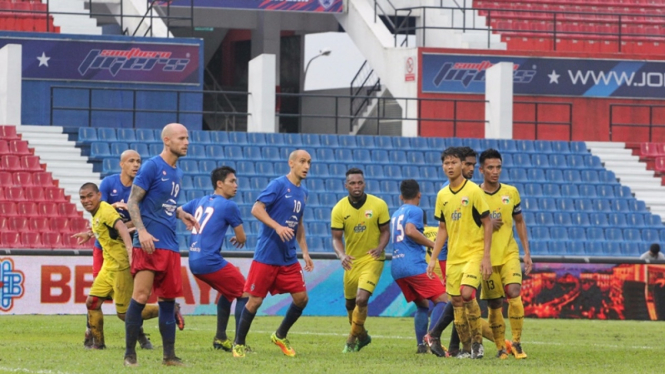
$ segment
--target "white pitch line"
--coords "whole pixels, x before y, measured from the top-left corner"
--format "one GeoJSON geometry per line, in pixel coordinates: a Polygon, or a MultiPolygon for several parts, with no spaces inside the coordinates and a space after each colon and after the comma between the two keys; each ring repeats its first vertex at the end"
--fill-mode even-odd
{"type": "MultiPolygon", "coordinates": [[[[289,334],[294,335],[334,336],[347,337],[347,333],[318,332],[300,331],[289,331],[289,334]]],[[[627,346],[608,344],[592,344],[593,347],[608,348],[633,349],[656,350],[658,347],[648,346],[627,346]]],[[[584,346],[586,347],[591,346],[587,343],[571,343],[549,342],[527,341],[526,340],[525,345],[540,345],[569,346],[584,346]]],[[[377,335],[371,334],[372,338],[387,339],[413,340],[415,336],[393,336],[377,335]]],[[[253,333],[271,334],[275,331],[272,331],[249,330],[253,333]]],[[[187,330],[202,331],[210,331],[207,329],[189,328],[188,326],[187,330]]],[[[236,332],[233,330],[227,330],[230,332],[236,332]]]]}
{"type": "Polygon", "coordinates": [[[0,372],[26,373],[35,374],[70,374],[70,373],[58,371],[46,370],[33,370],[25,368],[15,368],[1,367],[0,365],[0,372]]]}

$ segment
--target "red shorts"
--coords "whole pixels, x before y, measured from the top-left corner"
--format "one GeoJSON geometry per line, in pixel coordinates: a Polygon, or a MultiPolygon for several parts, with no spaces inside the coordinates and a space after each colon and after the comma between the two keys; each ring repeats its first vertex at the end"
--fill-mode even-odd
{"type": "Polygon", "coordinates": [[[396,282],[402,291],[408,303],[409,302],[426,299],[433,300],[445,293],[445,288],[436,274],[434,279],[430,279],[426,274],[421,274],[419,275],[397,279],[396,282]]]}
{"type": "Polygon", "coordinates": [[[231,302],[235,299],[240,298],[243,293],[243,288],[245,284],[245,279],[238,269],[238,268],[228,262],[223,268],[215,272],[206,274],[194,274],[195,277],[201,280],[209,285],[227,299],[231,302]]]}
{"type": "Polygon", "coordinates": [[[93,246],[93,261],[92,268],[93,278],[96,278],[100,271],[103,265],[104,260],[103,255],[103,251],[102,249],[95,246],[93,246]]]}
{"type": "Polygon", "coordinates": [[[157,249],[151,254],[147,254],[139,247],[134,247],[132,254],[131,272],[134,276],[137,272],[146,270],[154,272],[155,276],[153,283],[153,290],[156,296],[165,299],[173,299],[177,297],[183,296],[180,253],[165,249],[157,249]]]}
{"type": "Polygon", "coordinates": [[[441,280],[444,287],[444,291],[445,293],[446,279],[446,266],[447,260],[439,260],[439,263],[442,275],[442,279],[441,280]]]}
{"type": "Polygon", "coordinates": [[[290,293],[306,292],[304,276],[301,266],[299,262],[287,266],[269,265],[261,263],[256,261],[252,261],[244,290],[251,295],[257,297],[265,298],[268,292],[273,295],[277,294],[290,293]]]}

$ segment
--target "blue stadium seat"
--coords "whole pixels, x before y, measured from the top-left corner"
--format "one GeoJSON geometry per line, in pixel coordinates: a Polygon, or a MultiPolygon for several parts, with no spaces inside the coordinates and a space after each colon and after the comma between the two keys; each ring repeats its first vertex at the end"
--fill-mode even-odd
{"type": "Polygon", "coordinates": [[[287,145],[297,147],[301,146],[303,144],[301,134],[299,133],[287,133],[285,134],[284,135],[284,143],[287,145]]]}
{"type": "Polygon", "coordinates": [[[394,164],[392,165],[388,165],[384,166],[384,173],[386,177],[395,179],[400,180],[402,179],[402,173],[401,168],[398,163],[398,165],[394,164]]]}
{"type": "Polygon", "coordinates": [[[623,236],[625,241],[628,242],[641,242],[642,240],[642,236],[640,230],[635,228],[627,228],[623,230],[623,236]]]}
{"type": "Polygon", "coordinates": [[[549,226],[553,225],[553,218],[551,213],[549,212],[538,212],[535,214],[536,224],[539,225],[549,226]]]}
{"type": "Polygon", "coordinates": [[[399,184],[400,182],[393,180],[383,180],[380,182],[381,190],[382,190],[384,194],[399,194],[399,184]]]}
{"type": "Polygon", "coordinates": [[[424,179],[435,180],[440,181],[445,179],[445,176],[441,175],[442,171],[441,167],[429,166],[422,166],[420,167],[420,171],[421,175],[420,178],[424,179]]]}
{"type": "Polygon", "coordinates": [[[584,159],[585,164],[587,168],[595,169],[599,170],[603,170],[604,168],[601,161],[599,157],[594,155],[588,156],[587,154],[584,159]]]}
{"type": "Polygon", "coordinates": [[[142,159],[146,160],[151,157],[154,156],[150,153],[149,148],[147,143],[131,143],[129,146],[130,149],[134,150],[140,155],[142,159]]]}
{"type": "Polygon", "coordinates": [[[529,168],[527,172],[527,180],[530,182],[545,182],[546,180],[545,174],[543,169],[535,168],[529,168]]]}
{"type": "Polygon", "coordinates": [[[371,151],[371,157],[372,163],[379,164],[385,164],[389,163],[388,152],[389,151],[376,149],[371,151]]]}
{"type": "Polygon", "coordinates": [[[215,144],[225,145],[230,144],[229,136],[228,132],[222,131],[210,131],[209,134],[212,143],[215,144]]]}
{"type": "Polygon", "coordinates": [[[284,134],[282,133],[266,133],[265,136],[266,143],[267,145],[276,146],[281,146],[285,145],[284,134]]]}
{"type": "MultiPolygon", "coordinates": [[[[505,168],[511,167],[515,166],[514,163],[512,155],[508,153],[504,153],[503,155],[502,153],[502,166],[505,168]]],[[[440,163],[440,157],[439,159],[437,163],[440,163]]]]}
{"type": "Polygon", "coordinates": [[[406,161],[408,164],[415,165],[421,165],[425,164],[425,160],[423,152],[419,151],[408,151],[406,155],[406,161]]]}
{"type": "Polygon", "coordinates": [[[568,227],[568,236],[571,240],[582,241],[586,240],[586,231],[583,227],[571,226],[573,227],[568,227]]]}
{"type": "Polygon", "coordinates": [[[663,228],[663,223],[660,216],[656,214],[652,214],[647,216],[647,223],[646,221],[647,226],[658,228],[663,228]]]}
{"type": "Polygon", "coordinates": [[[404,179],[417,179],[421,177],[420,170],[417,166],[414,166],[406,165],[402,167],[402,174],[404,179]]]}
{"type": "Polygon", "coordinates": [[[184,160],[179,161],[178,165],[185,173],[192,174],[197,174],[199,173],[198,162],[194,160],[182,159],[184,160]]]}
{"type": "Polygon", "coordinates": [[[413,137],[415,138],[411,138],[411,147],[414,149],[418,150],[425,151],[429,148],[428,139],[423,137],[413,137]]]}
{"type": "Polygon", "coordinates": [[[341,149],[339,148],[335,150],[335,156],[334,160],[338,162],[353,162],[352,152],[350,150],[346,149],[341,149]]]}
{"type": "Polygon", "coordinates": [[[202,197],[206,195],[206,190],[193,189],[191,190],[184,191],[186,192],[186,200],[189,201],[196,199],[200,199],[202,197]]]}
{"type": "Polygon", "coordinates": [[[583,155],[573,154],[574,155],[570,155],[566,156],[567,162],[568,167],[574,169],[582,169],[586,168],[586,164],[585,164],[583,155]]]}
{"type": "MultiPolygon", "coordinates": [[[[565,212],[572,212],[576,210],[573,199],[571,198],[560,198],[558,199],[557,200],[557,206],[558,210],[565,212]]],[[[566,196],[565,193],[564,196],[566,196]]]]}
{"type": "Polygon", "coordinates": [[[626,215],[623,213],[610,213],[608,216],[608,221],[610,226],[621,227],[621,228],[625,227],[629,227],[626,221],[626,215]]]}
{"type": "Polygon", "coordinates": [[[621,241],[624,239],[622,233],[622,229],[618,228],[609,228],[605,230],[605,235],[607,240],[610,241],[621,241]]]}
{"type": "Polygon", "coordinates": [[[209,176],[197,175],[199,176],[194,176],[192,180],[193,184],[193,189],[207,189],[211,187],[210,185],[211,181],[209,176]]]}
{"type": "Polygon", "coordinates": [[[251,160],[258,161],[262,160],[261,147],[257,147],[249,146],[244,148],[244,158],[248,160],[251,160]]]}
{"type": "Polygon", "coordinates": [[[554,240],[559,241],[567,241],[568,239],[568,232],[566,228],[564,227],[558,226],[554,226],[549,228],[550,233],[550,237],[554,240]]]}
{"type": "Polygon", "coordinates": [[[261,152],[262,154],[261,159],[265,161],[280,161],[281,159],[279,152],[279,148],[275,147],[265,146],[261,148],[261,152]]]}
{"type": "Polygon", "coordinates": [[[511,168],[510,171],[510,177],[511,181],[518,182],[529,182],[529,179],[527,175],[526,169],[520,168],[511,168]]]}
{"type": "Polygon", "coordinates": [[[563,175],[564,181],[568,183],[580,183],[581,179],[580,174],[578,170],[564,170],[563,175]]]}
{"type": "Polygon", "coordinates": [[[379,179],[384,178],[384,173],[382,165],[370,164],[364,170],[367,177],[372,178],[379,179]]]}
{"type": "Polygon", "coordinates": [[[370,162],[371,158],[370,152],[368,150],[364,149],[353,149],[353,157],[356,162],[360,162],[365,164],[370,162]]]}
{"type": "Polygon", "coordinates": [[[321,204],[319,198],[324,194],[312,193],[314,192],[308,194],[307,205],[308,206],[316,207],[321,206],[321,204]]]}
{"type": "Polygon", "coordinates": [[[281,176],[282,175],[286,175],[290,172],[290,168],[288,164],[285,162],[279,162],[274,164],[274,169],[276,174],[281,176]]]}
{"type": "Polygon", "coordinates": [[[149,146],[149,150],[150,154],[154,155],[158,155],[162,152],[163,148],[163,144],[157,143],[151,143],[149,146]]]}
{"type": "Polygon", "coordinates": [[[591,241],[604,241],[605,239],[605,235],[603,229],[598,227],[590,227],[588,228],[587,229],[587,239],[591,241]]]}
{"type": "Polygon", "coordinates": [[[625,215],[627,223],[630,227],[636,227],[640,228],[646,226],[645,215],[646,214],[640,213],[628,213],[625,215]]]}
{"type": "Polygon", "coordinates": [[[129,149],[129,147],[127,143],[121,142],[114,142],[110,144],[110,152],[111,156],[120,156],[125,150],[129,149]]]}
{"type": "Polygon", "coordinates": [[[628,203],[629,209],[634,212],[645,212],[643,213],[649,212],[647,211],[645,202],[641,200],[632,199],[628,201],[628,203]]]}
{"type": "Polygon", "coordinates": [[[497,139],[480,139],[480,148],[484,150],[485,150],[490,148],[499,150],[499,140],[497,139]]]}
{"type": "Polygon", "coordinates": [[[530,246],[531,254],[535,256],[545,256],[549,255],[548,242],[546,241],[535,241],[531,242],[530,240],[530,246]]]}
{"type": "Polygon", "coordinates": [[[570,215],[570,213],[564,212],[554,212],[553,215],[553,221],[555,225],[566,227],[564,226],[570,226],[572,225],[572,221],[570,215]]]}
{"type": "MultiPolygon", "coordinates": [[[[313,155],[318,160],[322,161],[323,162],[333,162],[336,160],[335,155],[335,151],[331,148],[320,148],[315,151],[317,152],[313,155]]],[[[350,153],[350,151],[348,150],[341,150],[341,149],[338,151],[346,153],[350,153]]]]}
{"type": "Polygon", "coordinates": [[[243,145],[248,144],[247,137],[247,133],[245,132],[228,132],[228,136],[229,144],[239,145],[243,145]]]}
{"type": "Polygon", "coordinates": [[[367,149],[372,149],[376,148],[375,140],[375,136],[357,136],[357,143],[358,147],[361,147],[367,149]]]}
{"type": "Polygon", "coordinates": [[[524,185],[524,194],[525,196],[534,197],[539,197],[543,196],[542,188],[541,184],[532,183],[528,183],[524,185]]]}
{"type": "Polygon", "coordinates": [[[135,130],[135,135],[136,141],[147,143],[157,142],[161,142],[160,138],[155,138],[153,129],[150,129],[138,128],[136,129],[135,130]]]}
{"type": "Polygon", "coordinates": [[[576,153],[585,154],[589,153],[585,143],[580,141],[570,142],[570,147],[571,153],[576,153]]]}
{"type": "MultiPolygon", "coordinates": [[[[241,160],[245,157],[243,157],[242,149],[240,146],[230,145],[224,147],[225,156],[223,156],[227,159],[237,160],[241,160]]],[[[208,146],[209,148],[212,147],[216,147],[214,146],[208,146]]]]}
{"type": "Polygon", "coordinates": [[[183,190],[185,190],[194,189],[193,184],[191,176],[185,175],[184,175],[181,182],[181,186],[183,190]]]}
{"type": "Polygon", "coordinates": [[[565,154],[570,152],[569,142],[561,141],[552,141],[551,144],[552,148],[552,152],[558,154],[565,154]]]}
{"type": "Polygon", "coordinates": [[[621,243],[617,241],[611,241],[606,244],[605,252],[600,255],[619,257],[617,256],[622,256],[622,243],[621,243]]]}
{"type": "Polygon", "coordinates": [[[561,185],[561,192],[562,196],[571,197],[579,197],[580,195],[579,191],[576,185],[570,184],[565,184],[561,185]]]}
{"type": "Polygon", "coordinates": [[[191,142],[195,144],[202,144],[206,145],[212,143],[210,136],[210,131],[194,130],[190,132],[191,142]]]}
{"type": "Polygon", "coordinates": [[[79,127],[78,134],[78,141],[84,143],[88,143],[93,142],[98,140],[97,132],[97,128],[83,127],[79,127]]]}
{"type": "Polygon", "coordinates": [[[265,177],[251,177],[249,183],[249,185],[250,189],[255,190],[262,190],[267,186],[269,182],[269,178],[265,177]]]}
{"type": "Polygon", "coordinates": [[[211,174],[211,172],[217,168],[217,163],[213,160],[201,160],[198,162],[199,172],[202,173],[207,174],[211,174]]]}
{"type": "Polygon", "coordinates": [[[549,211],[553,212],[557,210],[556,205],[554,198],[548,197],[544,197],[546,198],[542,198],[538,199],[538,205],[541,211],[549,211]]]}
{"type": "Polygon", "coordinates": [[[222,159],[226,157],[224,151],[224,147],[219,145],[210,145],[206,146],[206,156],[209,158],[218,159],[222,159]]]}
{"type": "Polygon", "coordinates": [[[402,150],[407,151],[412,149],[409,138],[405,137],[394,137],[393,140],[393,144],[394,148],[402,150]]]}
{"type": "Polygon", "coordinates": [[[587,242],[585,245],[585,254],[589,255],[590,256],[601,256],[605,255],[605,249],[604,247],[605,243],[601,242],[587,242]]]}
{"type": "Polygon", "coordinates": [[[618,183],[615,173],[611,171],[607,170],[602,170],[598,172],[598,177],[600,182],[603,183],[614,184],[618,183]]]}
{"type": "Polygon", "coordinates": [[[532,211],[526,211],[523,204],[523,208],[522,213],[524,221],[528,224],[526,225],[533,224],[534,224],[535,220],[535,213],[532,211]]]}
{"type": "MultiPolygon", "coordinates": [[[[271,176],[275,175],[274,167],[272,162],[267,162],[263,161],[265,162],[256,162],[255,166],[256,172],[258,175],[271,176]]],[[[325,164],[321,164],[321,166],[326,166],[325,164]]],[[[313,166],[317,164],[312,165],[313,166]]]]}
{"type": "Polygon", "coordinates": [[[630,191],[630,187],[621,185],[616,185],[618,186],[614,186],[615,190],[615,196],[626,199],[630,199],[634,197],[633,196],[631,189],[630,191]]]}
{"type": "Polygon", "coordinates": [[[595,186],[583,184],[579,187],[579,193],[581,197],[591,198],[596,197],[597,197],[597,192],[595,186]]]}
{"type": "Polygon", "coordinates": [[[517,152],[517,148],[516,141],[511,139],[502,139],[498,140],[498,150],[503,153],[508,152],[512,153],[517,152]]]}
{"type": "Polygon", "coordinates": [[[339,145],[338,136],[335,134],[323,134],[321,135],[320,136],[320,142],[322,146],[327,147],[337,148],[339,145]]]}
{"type": "Polygon", "coordinates": [[[584,227],[590,226],[589,218],[587,213],[583,212],[574,212],[572,213],[571,214],[571,219],[573,223],[573,225],[577,226],[584,227]]]}
{"type": "Polygon", "coordinates": [[[530,234],[529,236],[536,240],[549,240],[550,238],[549,228],[542,226],[535,226],[528,229],[530,230],[530,234]]]}
{"type": "Polygon", "coordinates": [[[528,140],[517,140],[516,143],[516,147],[518,152],[525,153],[535,153],[534,141],[528,140]]]}
{"type": "Polygon", "coordinates": [[[312,252],[322,252],[323,250],[322,240],[320,236],[308,235],[306,236],[306,240],[308,247],[308,249],[312,252]]]}
{"type": "Polygon", "coordinates": [[[609,199],[594,199],[593,201],[594,209],[595,211],[600,212],[604,212],[608,213],[612,211],[611,207],[611,203],[609,199]]]}
{"type": "Polygon", "coordinates": [[[531,160],[532,166],[539,168],[549,168],[549,159],[547,155],[545,154],[538,153],[536,154],[532,154],[531,156],[531,160]]]}
{"type": "Polygon", "coordinates": [[[600,182],[598,175],[598,173],[594,170],[582,170],[581,173],[581,178],[582,182],[587,183],[596,184],[600,182]]]}
{"type": "Polygon", "coordinates": [[[604,184],[599,184],[601,185],[596,186],[597,194],[598,197],[609,198],[614,198],[614,188],[615,187],[604,184]]]}
{"type": "Polygon", "coordinates": [[[90,158],[96,160],[103,159],[107,157],[111,157],[112,155],[110,151],[108,143],[102,142],[93,142],[90,146],[90,158]]]}
{"type": "Polygon", "coordinates": [[[568,168],[568,165],[565,156],[560,154],[551,154],[553,155],[549,155],[549,161],[550,167],[558,169],[564,169],[568,168]]]}
{"type": "Polygon", "coordinates": [[[431,137],[433,138],[428,138],[428,143],[429,147],[428,148],[439,152],[439,155],[446,147],[446,140],[447,139],[443,138],[431,137]]]}
{"type": "Polygon", "coordinates": [[[526,167],[531,166],[531,160],[529,154],[517,153],[513,155],[513,162],[516,167],[526,167]]]}
{"type": "Polygon", "coordinates": [[[331,213],[330,215],[330,213],[332,208],[329,208],[325,207],[323,208],[318,208],[314,209],[314,219],[319,221],[330,222],[331,213]]]}
{"type": "Polygon", "coordinates": [[[343,192],[345,191],[344,184],[344,179],[335,178],[331,178],[326,180],[326,191],[329,192],[333,192],[335,193],[339,192],[343,192]]]}
{"type": "Polygon", "coordinates": [[[116,130],[115,128],[98,128],[97,132],[98,138],[100,141],[104,141],[111,142],[117,141],[116,130]]]}
{"type": "Polygon", "coordinates": [[[561,196],[561,193],[558,184],[551,183],[550,183],[543,184],[543,188],[542,186],[544,196],[557,197],[561,196]]]}
{"type": "Polygon", "coordinates": [[[135,132],[133,128],[118,128],[117,131],[117,138],[119,141],[130,142],[135,142],[136,140],[136,136],[135,132]]]}
{"type": "Polygon", "coordinates": [[[423,182],[419,182],[421,193],[424,195],[429,195],[436,196],[439,190],[438,188],[435,188],[434,182],[426,181],[421,181],[423,182]]]}
{"type": "Polygon", "coordinates": [[[190,144],[188,149],[187,156],[191,157],[192,158],[198,158],[205,159],[206,157],[206,149],[204,145],[196,144],[190,144]]]}
{"type": "Polygon", "coordinates": [[[121,170],[119,164],[119,162],[117,158],[113,157],[114,158],[104,158],[102,162],[102,173],[106,175],[109,174],[115,174],[120,172],[121,170]]]}
{"type": "Polygon", "coordinates": [[[660,238],[659,231],[655,229],[642,229],[641,234],[642,232],[642,241],[649,243],[655,243],[659,242],[660,238]]]}
{"type": "Polygon", "coordinates": [[[338,136],[339,144],[341,147],[350,148],[356,148],[357,146],[356,136],[346,135],[340,135],[338,136]]]}
{"type": "Polygon", "coordinates": [[[402,164],[405,162],[406,158],[406,152],[402,150],[392,150],[390,151],[389,152],[389,162],[392,164],[402,164]]]}
{"type": "MultiPolygon", "coordinates": [[[[640,242],[636,241],[628,241],[622,244],[622,253],[625,255],[631,256],[635,256],[635,257],[639,256],[645,251],[642,246],[640,242]]],[[[626,236],[624,232],[624,237],[626,236]]]]}
{"type": "Polygon", "coordinates": [[[335,206],[339,200],[338,200],[334,194],[326,193],[321,193],[323,194],[319,194],[319,202],[322,206],[331,208],[335,206]]]}
{"type": "Polygon", "coordinates": [[[573,241],[571,242],[567,242],[565,247],[566,251],[565,255],[572,256],[584,256],[585,254],[585,249],[584,242],[581,242],[573,241]]]}
{"type": "MultiPolygon", "coordinates": [[[[421,199],[420,203],[420,207],[423,209],[428,209],[433,208],[434,204],[435,206],[435,202],[432,204],[430,201],[430,199],[421,199]]],[[[399,205],[401,205],[400,203],[399,205]]]]}
{"type": "Polygon", "coordinates": [[[246,203],[250,204],[254,204],[256,201],[261,192],[261,190],[249,190],[244,193],[244,198],[246,203]]]}
{"type": "MultiPolygon", "coordinates": [[[[329,176],[328,164],[326,163],[313,163],[311,166],[310,172],[312,176],[321,177],[325,177],[329,176]]],[[[273,169],[273,174],[274,172],[274,167],[273,169]]]]}
{"type": "Polygon", "coordinates": [[[575,205],[578,211],[585,212],[591,212],[593,211],[593,207],[592,200],[587,198],[578,198],[580,199],[575,199],[575,205]]]}
{"type": "Polygon", "coordinates": [[[377,148],[386,149],[391,149],[393,148],[392,137],[384,136],[377,136],[375,139],[375,143],[377,148]]]}
{"type": "Polygon", "coordinates": [[[523,199],[522,200],[522,205],[523,209],[533,212],[535,212],[539,210],[538,203],[538,199],[534,197],[527,197],[523,199]]]}
{"type": "Polygon", "coordinates": [[[179,247],[179,251],[186,251],[189,249],[187,244],[187,238],[183,235],[177,235],[177,239],[179,247]]]}
{"type": "Polygon", "coordinates": [[[312,147],[317,147],[321,146],[319,134],[312,134],[306,133],[301,135],[302,139],[302,144],[303,146],[312,147]]]}
{"type": "Polygon", "coordinates": [[[611,201],[611,206],[613,211],[622,212],[628,212],[630,211],[628,205],[628,203],[626,199],[616,199],[611,201]]]}
{"type": "Polygon", "coordinates": [[[549,141],[535,141],[534,144],[534,148],[536,153],[541,154],[547,154],[554,153],[552,147],[552,143],[549,141]]]}
{"type": "Polygon", "coordinates": [[[247,138],[248,144],[262,146],[267,144],[266,137],[267,136],[263,133],[248,133],[247,138]]]}
{"type": "Polygon", "coordinates": [[[306,224],[307,236],[311,235],[316,236],[325,236],[329,234],[330,230],[328,226],[323,222],[318,221],[316,222],[309,222],[306,224]]]}
{"type": "Polygon", "coordinates": [[[344,164],[332,163],[328,165],[329,175],[336,176],[344,176],[348,169],[346,165],[344,164]]]}

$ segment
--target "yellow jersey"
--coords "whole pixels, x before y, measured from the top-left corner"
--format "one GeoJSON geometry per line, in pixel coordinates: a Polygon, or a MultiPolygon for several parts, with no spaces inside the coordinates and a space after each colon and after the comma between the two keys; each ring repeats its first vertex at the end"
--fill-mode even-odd
{"type": "MultiPolygon", "coordinates": [[[[380,232],[380,227],[389,223],[391,218],[389,212],[387,204],[382,199],[366,193],[366,200],[361,206],[357,208],[352,205],[348,196],[340,200],[333,208],[331,214],[331,229],[344,231],[345,248],[346,254],[354,257],[356,262],[366,257],[371,260],[372,258],[367,252],[372,249],[376,248],[379,244],[380,232]]],[[[385,253],[381,256],[380,260],[385,260],[385,253]]]]}
{"type": "MultiPolygon", "coordinates": [[[[428,239],[435,243],[438,232],[439,227],[431,226],[425,226],[423,234],[428,239]]],[[[434,268],[434,273],[438,275],[443,280],[443,274],[440,267],[439,262],[437,261],[434,268]]],[[[426,262],[429,263],[433,250],[431,247],[427,247],[426,256],[426,262]]]]}
{"type": "Polygon", "coordinates": [[[485,197],[490,209],[490,215],[492,219],[500,219],[504,222],[499,230],[493,232],[492,239],[491,261],[493,266],[505,265],[506,261],[514,256],[519,256],[519,250],[513,234],[513,216],[521,213],[521,201],[519,193],[515,187],[505,184],[500,184],[499,189],[492,193],[485,191],[485,197]]]}
{"type": "Polygon", "coordinates": [[[117,221],[123,221],[118,211],[105,201],[101,201],[99,208],[92,218],[92,230],[96,238],[102,246],[104,262],[102,267],[109,271],[121,271],[129,268],[129,257],[123,241],[116,229],[114,227],[117,221]]]}
{"type": "Polygon", "coordinates": [[[484,250],[484,230],[481,219],[489,215],[489,207],[485,199],[484,192],[478,185],[466,179],[458,190],[453,190],[449,184],[438,192],[435,207],[435,219],[445,223],[448,235],[448,254],[447,263],[453,265],[467,262],[475,258],[482,257],[484,250]]]}

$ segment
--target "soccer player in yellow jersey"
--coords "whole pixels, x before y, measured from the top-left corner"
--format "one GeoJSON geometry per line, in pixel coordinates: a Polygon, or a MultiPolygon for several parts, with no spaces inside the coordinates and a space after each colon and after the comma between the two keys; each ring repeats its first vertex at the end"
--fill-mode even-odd
{"type": "Polygon", "coordinates": [[[357,352],[372,341],[364,326],[368,311],[368,301],[378,283],[384,266],[385,256],[384,250],[390,239],[390,232],[389,228],[390,218],[387,204],[381,199],[375,196],[365,193],[365,183],[363,171],[354,167],[346,171],[346,179],[345,186],[349,193],[348,197],[341,199],[331,211],[331,226],[333,247],[345,271],[344,278],[344,294],[351,330],[343,352],[357,352]]]}
{"type": "Polygon", "coordinates": [[[526,224],[521,213],[521,201],[519,193],[515,187],[498,182],[502,169],[502,158],[500,153],[493,149],[488,149],[480,154],[480,170],[483,175],[484,180],[481,187],[485,193],[493,220],[501,220],[502,227],[493,233],[491,259],[493,272],[489,279],[484,281],[481,293],[481,298],[487,300],[489,304],[489,318],[498,351],[497,357],[504,359],[511,353],[519,360],[527,357],[521,346],[521,337],[524,315],[524,307],[520,295],[521,291],[522,275],[518,245],[514,238],[513,227],[514,223],[525,253],[524,257],[525,273],[529,274],[532,267],[528,242],[526,224]],[[508,353],[504,343],[505,333],[505,324],[502,312],[503,300],[507,296],[509,305],[508,314],[513,337],[512,346],[512,351],[508,353]]]}
{"type": "Polygon", "coordinates": [[[439,230],[428,269],[428,274],[433,276],[433,269],[444,242],[448,239],[448,257],[446,265],[446,289],[452,300],[454,311],[454,322],[462,342],[467,341],[470,333],[472,343],[472,358],[482,358],[485,352],[482,343],[482,327],[480,319],[480,310],[475,295],[482,279],[489,279],[492,272],[490,254],[492,235],[492,225],[489,214],[489,209],[481,189],[474,183],[465,179],[462,173],[462,163],[463,157],[459,148],[451,147],[442,152],[443,169],[451,184],[439,191],[435,206],[435,217],[440,221],[439,230]]]}
{"type": "Polygon", "coordinates": [[[114,300],[118,317],[123,320],[129,304],[133,288],[133,279],[130,272],[130,259],[129,254],[132,250],[132,241],[127,228],[119,214],[114,207],[101,199],[101,194],[96,184],[92,183],[86,183],[80,189],[80,200],[85,210],[92,214],[92,231],[102,247],[104,259],[102,267],[91,288],[86,303],[91,331],[93,336],[93,349],[105,349],[103,326],[103,314],[101,310],[101,305],[105,299],[110,298],[114,300]]]}

